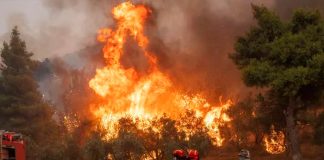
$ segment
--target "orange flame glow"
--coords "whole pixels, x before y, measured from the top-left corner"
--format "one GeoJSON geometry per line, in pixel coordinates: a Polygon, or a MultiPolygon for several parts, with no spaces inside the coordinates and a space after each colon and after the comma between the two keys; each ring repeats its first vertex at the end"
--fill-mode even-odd
{"type": "Polygon", "coordinates": [[[89,82],[89,86],[95,91],[95,93],[102,97],[105,101],[99,104],[94,104],[92,108],[94,116],[100,119],[101,127],[107,131],[107,139],[115,137],[118,130],[117,123],[120,118],[127,116],[141,121],[143,128],[147,124],[149,124],[151,119],[164,113],[168,114],[176,119],[180,110],[190,109],[195,111],[197,117],[203,117],[205,125],[209,129],[209,133],[214,140],[215,145],[221,146],[224,139],[222,138],[218,127],[225,124],[223,123],[229,122],[230,118],[225,113],[232,101],[228,101],[220,106],[214,106],[208,103],[206,99],[199,95],[191,96],[182,93],[175,88],[169,78],[158,69],[157,62],[157,58],[151,53],[147,49],[149,42],[148,38],[144,35],[144,30],[145,20],[149,17],[150,9],[142,5],[134,5],[130,2],[124,2],[113,9],[112,13],[117,23],[117,27],[114,29],[106,28],[99,30],[97,40],[105,44],[103,51],[103,55],[106,61],[107,66],[97,69],[96,74],[89,82]],[[125,54],[123,48],[125,44],[126,38],[133,38],[141,49],[148,62],[149,66],[145,75],[139,73],[133,68],[126,69],[120,62],[121,57],[125,54]]]}
{"type": "Polygon", "coordinates": [[[263,140],[265,147],[266,151],[271,154],[279,154],[285,152],[286,149],[285,144],[285,136],[283,132],[281,131],[275,131],[274,126],[271,126],[270,134],[265,136],[263,140]]]}

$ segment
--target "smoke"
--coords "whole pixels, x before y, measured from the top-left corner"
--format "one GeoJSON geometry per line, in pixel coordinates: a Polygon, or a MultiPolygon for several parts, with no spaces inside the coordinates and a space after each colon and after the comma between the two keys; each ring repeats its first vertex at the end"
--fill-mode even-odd
{"type": "MultiPolygon", "coordinates": [[[[60,56],[75,52],[88,46],[96,44],[96,40],[95,40],[97,29],[112,24],[112,19],[108,15],[113,4],[103,0],[90,1],[86,0],[36,0],[29,3],[20,0],[7,3],[15,9],[8,17],[4,17],[9,32],[13,26],[18,26],[22,34],[22,38],[26,41],[29,50],[33,51],[35,54],[35,58],[40,59],[51,57],[60,56]]],[[[0,39],[9,39],[9,33],[8,33],[0,37],[0,39]]]]}
{"type": "Polygon", "coordinates": [[[193,0],[189,1],[183,0],[166,0],[162,1],[152,1],[153,10],[155,19],[152,26],[148,31],[150,36],[153,40],[151,48],[159,57],[161,64],[161,68],[168,72],[173,81],[186,90],[203,91],[208,95],[213,95],[209,98],[215,99],[219,96],[223,96],[231,98],[244,96],[251,91],[242,83],[240,74],[232,62],[228,57],[229,53],[233,52],[233,46],[238,36],[244,35],[255,22],[252,15],[251,4],[262,5],[266,6],[272,9],[280,16],[284,18],[288,18],[296,8],[310,8],[323,9],[324,1],[317,0],[313,1],[301,0],[297,0],[296,2],[275,0],[270,1],[252,0],[248,1],[234,0],[193,0]]]}
{"type": "MultiPolygon", "coordinates": [[[[249,91],[241,81],[239,72],[228,57],[229,53],[233,52],[233,45],[238,35],[244,34],[253,22],[251,7],[251,3],[245,1],[233,0],[216,1],[210,0],[193,0],[189,1],[181,0],[176,1],[172,0],[154,1],[152,3],[155,20],[152,26],[148,31],[150,36],[153,40],[151,48],[160,58],[161,68],[170,74],[170,76],[177,85],[188,91],[201,92],[207,92],[206,94],[212,96],[209,98],[217,100],[219,96],[223,96],[231,98],[245,95],[249,91]]],[[[274,4],[270,2],[264,5],[270,6],[274,4]]],[[[256,4],[260,1],[252,1],[256,4]]]]}
{"type": "Polygon", "coordinates": [[[95,69],[99,67],[104,63],[100,53],[101,49],[100,44],[95,46],[83,49],[76,53],[72,54],[68,54],[62,57],[58,57],[49,59],[46,59],[40,63],[40,65],[36,71],[35,76],[38,82],[40,92],[43,94],[43,98],[51,103],[55,108],[58,113],[72,113],[84,111],[88,105],[91,100],[91,92],[88,83],[89,79],[93,76],[95,69]]]}
{"type": "MultiPolygon", "coordinates": [[[[301,0],[291,1],[271,0],[267,1],[255,0],[243,1],[239,0],[137,0],[136,3],[144,3],[152,7],[152,16],[147,28],[146,32],[150,39],[150,50],[158,56],[161,70],[168,74],[175,84],[186,91],[198,92],[202,91],[212,99],[217,100],[220,95],[232,98],[245,96],[250,90],[242,83],[239,72],[228,57],[229,53],[233,52],[233,46],[238,36],[244,35],[255,22],[252,15],[251,3],[262,5],[272,8],[281,16],[285,18],[289,17],[294,9],[299,7],[316,8],[323,11],[324,2],[320,0],[301,0]]],[[[61,56],[66,68],[81,70],[85,68],[91,73],[96,67],[102,63],[99,47],[95,40],[96,31],[101,27],[112,26],[114,22],[110,13],[112,7],[121,2],[120,0],[41,0],[43,9],[47,10],[34,25],[27,22],[25,15],[13,13],[9,19],[9,24],[19,26],[29,48],[36,53],[37,58],[61,56]]],[[[55,76],[56,80],[47,79],[41,83],[44,92],[54,96],[56,104],[63,105],[60,98],[64,91],[60,91],[64,82],[55,76]],[[59,86],[46,87],[54,81],[59,86]]],[[[123,58],[123,64],[134,67],[140,71],[146,64],[133,63],[144,61],[135,47],[130,45],[125,50],[132,53],[123,58]]]]}
{"type": "MultiPolygon", "coordinates": [[[[9,29],[18,24],[30,50],[35,53],[35,57],[41,59],[49,57],[59,56],[74,52],[86,46],[95,44],[95,36],[97,29],[106,26],[112,25],[113,21],[110,15],[111,8],[124,0],[37,0],[27,3],[22,0],[18,0],[10,2],[2,2],[1,10],[9,10],[4,7],[16,8],[8,17],[2,17],[9,29]]],[[[186,31],[195,24],[203,28],[196,28],[204,32],[218,30],[219,37],[224,39],[222,42],[229,44],[233,37],[240,35],[246,31],[248,27],[252,22],[250,3],[264,4],[275,9],[278,13],[284,17],[288,17],[291,13],[293,9],[301,7],[323,9],[324,3],[322,0],[297,0],[293,2],[289,1],[271,0],[267,1],[257,0],[242,1],[238,0],[172,0],[135,0],[135,2],[146,3],[155,7],[158,13],[158,21],[159,35],[166,44],[179,44],[178,48],[181,51],[185,50],[189,41],[199,41],[194,34],[186,31]],[[212,29],[202,27],[218,27],[212,29]],[[229,26],[230,22],[236,26],[229,26]],[[220,32],[223,28],[227,32],[220,32]],[[225,33],[231,33],[226,36],[225,33]],[[217,24],[213,20],[217,20],[217,24]]],[[[0,36],[1,40],[9,38],[9,34],[0,36]]],[[[223,47],[222,43],[217,44],[223,47]]]]}
{"type": "Polygon", "coordinates": [[[290,17],[292,14],[294,10],[303,8],[304,9],[314,9],[319,10],[323,15],[324,11],[324,1],[322,0],[296,0],[292,2],[290,1],[284,1],[276,0],[275,7],[275,11],[282,17],[286,19],[290,17]]]}

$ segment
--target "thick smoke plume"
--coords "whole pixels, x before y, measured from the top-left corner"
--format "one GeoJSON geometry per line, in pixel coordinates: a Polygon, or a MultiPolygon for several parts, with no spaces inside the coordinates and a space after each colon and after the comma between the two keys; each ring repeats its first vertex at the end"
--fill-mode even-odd
{"type": "MultiPolygon", "coordinates": [[[[153,8],[151,19],[147,26],[146,32],[150,39],[150,50],[154,52],[159,59],[160,68],[169,75],[172,80],[180,87],[189,92],[202,92],[208,96],[212,100],[218,100],[218,96],[224,96],[228,98],[244,97],[249,91],[241,81],[240,74],[228,57],[229,53],[233,52],[233,45],[238,36],[242,35],[248,30],[250,26],[255,24],[251,9],[251,3],[260,5],[264,5],[273,9],[281,16],[285,18],[290,16],[294,8],[302,7],[322,9],[324,2],[320,0],[302,0],[290,1],[272,0],[268,1],[256,0],[245,1],[239,0],[138,0],[134,2],[143,3],[153,8]]],[[[49,11],[47,19],[40,21],[39,25],[31,32],[22,26],[22,32],[27,34],[32,33],[26,41],[30,40],[35,44],[31,46],[39,46],[35,50],[42,53],[35,53],[41,57],[51,57],[56,55],[60,55],[64,63],[67,63],[67,70],[81,70],[86,68],[86,73],[91,75],[96,67],[103,63],[95,39],[96,32],[99,28],[113,25],[113,20],[110,13],[111,8],[122,1],[117,0],[43,0],[44,7],[49,11]],[[67,51],[77,51],[72,54],[65,55],[67,51]],[[84,52],[84,47],[97,46],[88,48],[87,53],[84,52]],[[78,53],[77,50],[83,50],[78,53]]],[[[136,69],[141,70],[145,65],[142,58],[138,56],[136,47],[129,47],[125,49],[127,53],[123,60],[125,66],[134,65],[136,69]]],[[[44,87],[44,92],[52,94],[57,93],[55,100],[57,104],[63,105],[61,99],[56,97],[62,97],[60,89],[65,87],[53,87],[53,89],[44,87]]],[[[65,79],[66,74],[54,74],[63,76],[58,78],[65,79]]],[[[40,85],[47,86],[48,82],[42,81],[40,85]]],[[[18,19],[24,19],[18,16],[12,21],[21,21],[18,19]]],[[[66,85],[62,80],[58,80],[59,84],[66,85]]]]}
{"type": "Polygon", "coordinates": [[[209,0],[193,0],[189,1],[183,0],[166,0],[162,1],[152,1],[153,10],[156,14],[155,21],[155,28],[149,34],[158,39],[158,43],[152,45],[152,49],[160,55],[161,67],[170,73],[172,79],[185,89],[207,91],[207,95],[212,95],[211,99],[217,99],[217,97],[222,95],[231,98],[241,97],[250,91],[242,83],[239,72],[235,68],[228,56],[229,52],[233,52],[233,46],[237,38],[245,33],[254,22],[251,8],[251,4],[264,5],[275,10],[278,14],[284,18],[290,16],[294,8],[319,8],[324,2],[317,0],[311,2],[304,0],[297,0],[296,2],[270,1],[250,0],[252,1],[228,0],[221,1],[209,0]]]}

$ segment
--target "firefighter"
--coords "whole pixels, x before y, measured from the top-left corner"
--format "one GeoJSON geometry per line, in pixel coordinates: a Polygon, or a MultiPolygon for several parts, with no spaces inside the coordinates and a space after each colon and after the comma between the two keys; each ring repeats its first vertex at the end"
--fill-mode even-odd
{"type": "Polygon", "coordinates": [[[199,160],[199,154],[197,150],[189,150],[188,155],[188,160],[199,160]]]}
{"type": "Polygon", "coordinates": [[[173,160],[187,160],[187,158],[184,151],[182,150],[175,150],[173,153],[173,160]]]}
{"type": "Polygon", "coordinates": [[[239,160],[250,160],[250,152],[248,150],[244,149],[243,149],[239,152],[238,157],[239,155],[239,160]]]}

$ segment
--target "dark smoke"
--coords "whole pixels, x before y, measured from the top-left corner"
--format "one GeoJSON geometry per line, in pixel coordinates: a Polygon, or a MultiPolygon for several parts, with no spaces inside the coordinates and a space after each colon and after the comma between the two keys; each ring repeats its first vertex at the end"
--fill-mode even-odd
{"type": "Polygon", "coordinates": [[[83,49],[78,52],[66,55],[62,57],[58,57],[49,59],[46,59],[40,63],[35,75],[39,83],[39,89],[42,93],[45,99],[51,102],[55,108],[58,113],[71,113],[80,112],[88,107],[88,105],[91,100],[91,96],[92,92],[88,86],[88,82],[95,72],[95,68],[102,67],[104,63],[102,57],[101,51],[102,45],[95,45],[97,46],[89,47],[83,49]]]}
{"type": "MultiPolygon", "coordinates": [[[[242,84],[239,72],[228,57],[229,53],[233,52],[233,46],[238,36],[243,36],[254,23],[251,8],[251,3],[260,5],[264,5],[275,10],[281,17],[288,18],[292,13],[295,8],[315,8],[323,11],[324,2],[320,0],[315,0],[311,1],[305,0],[288,1],[274,0],[269,1],[255,0],[246,1],[238,0],[150,0],[145,1],[135,1],[140,3],[144,3],[152,7],[153,13],[149,22],[146,32],[151,41],[150,48],[158,57],[160,68],[170,76],[175,84],[186,91],[193,92],[204,92],[210,99],[217,100],[220,95],[231,98],[243,97],[252,90],[242,84]]],[[[47,27],[41,28],[45,35],[51,35],[53,30],[55,34],[66,40],[62,41],[58,37],[58,42],[67,45],[74,40],[84,42],[95,37],[96,30],[104,26],[112,26],[113,22],[110,12],[111,8],[120,2],[119,0],[84,0],[80,1],[76,0],[44,0],[44,4],[51,10],[51,14],[62,18],[62,21],[55,26],[61,29],[51,28],[52,24],[47,27]],[[64,16],[68,17],[79,16],[74,13],[80,13],[84,17],[83,23],[79,26],[68,23],[64,16]],[[76,32],[82,34],[81,39],[74,39],[69,36],[74,29],[80,29],[77,27],[88,28],[82,32],[76,32]]],[[[123,58],[123,63],[128,67],[133,65],[139,70],[144,67],[145,69],[145,64],[137,64],[133,62],[144,61],[136,47],[129,45],[125,50],[132,53],[123,58]]],[[[98,58],[90,60],[92,51],[90,49],[88,56],[81,61],[73,61],[75,59],[70,57],[71,61],[66,59],[70,56],[65,56],[63,59],[65,63],[79,66],[76,68],[87,68],[88,64],[98,65],[97,61],[103,61],[98,58]],[[87,64],[88,57],[90,62],[87,64]]],[[[56,35],[47,37],[57,39],[56,35]]],[[[84,57],[84,55],[78,54],[77,57],[84,57]]],[[[83,45],[78,48],[83,48],[83,45]]]]}
{"type": "Polygon", "coordinates": [[[249,1],[231,0],[218,1],[212,0],[193,0],[189,1],[183,0],[165,0],[163,1],[152,1],[153,10],[156,14],[154,17],[153,27],[148,30],[149,34],[154,40],[151,49],[160,56],[161,68],[168,72],[176,83],[184,89],[198,91],[205,91],[215,99],[219,96],[223,96],[233,98],[245,96],[251,90],[246,88],[242,82],[238,71],[228,57],[229,53],[233,52],[233,46],[238,36],[244,35],[255,22],[252,15],[251,4],[264,5],[274,10],[281,17],[286,18],[290,16],[296,8],[309,8],[324,9],[324,1],[317,0],[313,1],[302,0],[292,1],[283,1],[279,0],[273,1],[261,1],[253,0],[249,1]]]}
{"type": "Polygon", "coordinates": [[[232,98],[244,95],[249,91],[240,80],[240,74],[228,57],[228,54],[233,51],[232,47],[236,39],[236,37],[243,34],[253,22],[250,3],[235,0],[225,1],[200,0],[184,1],[177,1],[167,0],[156,4],[152,4],[156,13],[156,21],[152,23],[156,28],[152,27],[149,31],[149,35],[153,35],[153,39],[157,39],[161,42],[153,42],[152,50],[160,56],[162,55],[161,68],[170,74],[170,77],[180,86],[185,90],[197,92],[207,92],[211,99],[218,100],[218,96],[224,96],[228,98],[232,98]]]}

